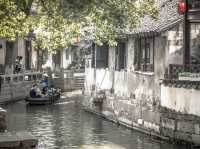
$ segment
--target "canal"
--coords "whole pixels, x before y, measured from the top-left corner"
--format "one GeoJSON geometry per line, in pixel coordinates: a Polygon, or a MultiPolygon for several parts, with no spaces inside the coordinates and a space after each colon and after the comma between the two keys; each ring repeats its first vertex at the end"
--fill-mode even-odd
{"type": "Polygon", "coordinates": [[[43,106],[28,106],[25,102],[21,101],[13,104],[10,104],[4,107],[8,112],[7,120],[8,126],[8,131],[28,131],[30,132],[39,139],[39,144],[38,149],[187,149],[183,146],[179,146],[170,144],[164,141],[160,141],[146,135],[142,133],[132,130],[126,128],[115,124],[99,117],[95,115],[85,112],[81,107],[79,103],[72,100],[65,99],[61,102],[53,105],[43,106]]]}

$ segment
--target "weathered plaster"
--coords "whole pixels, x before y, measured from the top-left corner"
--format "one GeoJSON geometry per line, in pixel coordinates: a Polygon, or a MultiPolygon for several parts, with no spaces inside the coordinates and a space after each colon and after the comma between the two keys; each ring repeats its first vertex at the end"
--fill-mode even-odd
{"type": "Polygon", "coordinates": [[[178,25],[171,29],[172,30],[167,31],[167,50],[166,63],[167,65],[172,64],[183,64],[183,25],[182,23],[178,25]]]}
{"type": "Polygon", "coordinates": [[[161,106],[166,107],[173,110],[186,114],[192,114],[198,116],[200,116],[200,102],[199,98],[200,96],[200,92],[199,90],[182,88],[169,87],[162,85],[161,88],[161,106]]]}
{"type": "Polygon", "coordinates": [[[38,65],[37,67],[38,63],[37,60],[38,62],[37,50],[33,48],[32,47],[31,61],[31,68],[33,69],[37,69],[38,65]]]}
{"type": "Polygon", "coordinates": [[[53,62],[52,53],[48,53],[48,58],[45,64],[42,65],[43,68],[51,68],[52,71],[53,67],[53,62]]]}

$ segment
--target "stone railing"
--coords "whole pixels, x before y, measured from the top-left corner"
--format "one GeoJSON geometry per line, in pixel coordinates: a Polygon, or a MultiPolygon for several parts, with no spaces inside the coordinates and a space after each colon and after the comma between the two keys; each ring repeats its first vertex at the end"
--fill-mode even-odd
{"type": "Polygon", "coordinates": [[[1,84],[12,82],[16,82],[29,81],[34,81],[38,80],[42,78],[42,73],[38,72],[32,72],[30,73],[26,73],[14,74],[10,74],[0,75],[1,80],[1,84]]]}

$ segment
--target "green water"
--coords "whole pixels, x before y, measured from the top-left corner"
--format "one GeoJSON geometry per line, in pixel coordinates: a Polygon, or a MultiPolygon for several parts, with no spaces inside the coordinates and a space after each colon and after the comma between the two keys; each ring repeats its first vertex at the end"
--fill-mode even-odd
{"type": "Polygon", "coordinates": [[[113,123],[105,120],[95,115],[88,113],[83,110],[79,104],[71,100],[66,99],[57,104],[44,106],[27,106],[25,102],[21,101],[7,106],[5,107],[8,112],[7,120],[8,126],[8,131],[29,131],[35,136],[39,138],[39,144],[38,149],[185,149],[187,147],[170,144],[164,141],[160,141],[139,132],[131,130],[113,123]]]}

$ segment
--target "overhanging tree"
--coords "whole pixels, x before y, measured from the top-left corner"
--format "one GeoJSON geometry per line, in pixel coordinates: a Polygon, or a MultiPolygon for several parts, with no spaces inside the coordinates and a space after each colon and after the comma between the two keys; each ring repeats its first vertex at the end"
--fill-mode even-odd
{"type": "Polygon", "coordinates": [[[34,45],[39,47],[48,49],[53,50],[68,46],[73,43],[75,38],[78,36],[85,38],[84,36],[88,36],[97,43],[100,44],[103,42],[107,42],[110,44],[115,44],[115,40],[118,34],[123,32],[128,29],[136,27],[140,22],[140,18],[146,15],[156,18],[158,9],[153,0],[0,0],[0,37],[1,37],[13,40],[18,36],[23,38],[27,36],[29,32],[34,32],[35,36],[34,41],[34,45]]]}

